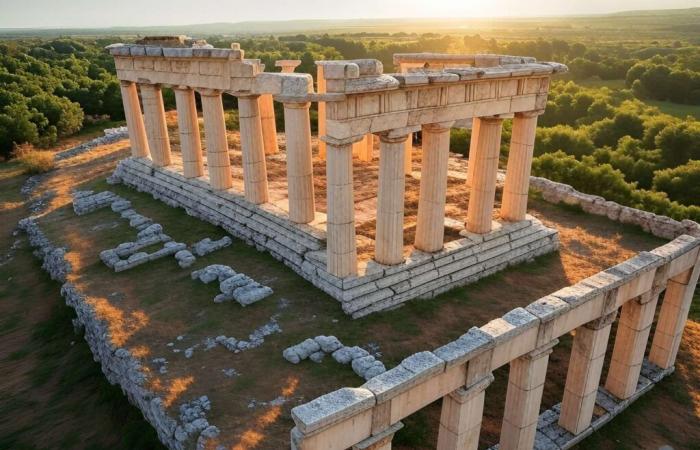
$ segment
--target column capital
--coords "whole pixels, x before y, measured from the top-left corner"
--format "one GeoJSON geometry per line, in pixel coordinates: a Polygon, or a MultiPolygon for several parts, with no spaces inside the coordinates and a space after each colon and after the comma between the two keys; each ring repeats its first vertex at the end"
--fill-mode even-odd
{"type": "Polygon", "coordinates": [[[553,352],[553,348],[559,343],[559,339],[554,339],[554,340],[544,345],[539,347],[532,351],[520,357],[529,360],[536,360],[541,358],[547,356],[553,352]]]}
{"type": "Polygon", "coordinates": [[[501,115],[486,116],[478,117],[473,117],[482,121],[494,123],[499,123],[508,118],[510,118],[514,116],[511,114],[505,114],[501,115]]]}
{"type": "Polygon", "coordinates": [[[210,97],[214,97],[222,95],[223,91],[214,89],[208,89],[204,88],[206,89],[197,89],[197,91],[201,96],[210,97]]]}
{"type": "Polygon", "coordinates": [[[306,109],[310,108],[311,103],[307,101],[283,101],[283,104],[285,108],[296,109],[306,109]]]}
{"type": "Polygon", "coordinates": [[[254,100],[260,97],[261,94],[256,94],[248,92],[244,93],[236,92],[231,94],[235,96],[238,98],[249,99],[254,100]]]}
{"type": "Polygon", "coordinates": [[[189,86],[183,85],[174,85],[170,87],[174,90],[183,91],[195,90],[194,89],[194,88],[189,86]]]}
{"type": "Polygon", "coordinates": [[[125,87],[129,87],[135,84],[135,82],[128,80],[119,80],[121,86],[125,87]]]}
{"type": "Polygon", "coordinates": [[[518,118],[533,118],[538,116],[544,114],[545,110],[543,109],[541,110],[535,110],[531,111],[519,112],[515,113],[515,117],[518,118]]]}
{"type": "Polygon", "coordinates": [[[599,330],[613,323],[617,317],[618,312],[616,310],[611,313],[605,315],[588,323],[584,324],[584,327],[593,330],[599,330]]]}
{"type": "Polygon", "coordinates": [[[339,139],[331,137],[332,136],[323,135],[318,138],[323,142],[327,143],[329,145],[338,146],[336,147],[348,146],[360,141],[364,139],[366,135],[354,136],[347,138],[339,139]]]}
{"type": "Polygon", "coordinates": [[[398,135],[394,135],[387,133],[380,133],[379,136],[381,142],[384,143],[401,143],[405,142],[408,138],[409,134],[398,135]]]}
{"type": "Polygon", "coordinates": [[[452,127],[456,121],[449,121],[445,122],[425,124],[422,126],[423,130],[434,132],[440,132],[449,131],[452,127]]]}
{"type": "Polygon", "coordinates": [[[495,379],[494,375],[492,373],[488,373],[487,375],[468,386],[461,387],[449,394],[457,403],[464,404],[485,390],[495,379]]]}
{"type": "Polygon", "coordinates": [[[386,429],[352,446],[352,450],[378,450],[385,448],[386,444],[390,443],[395,433],[404,427],[403,423],[399,421],[386,429]]]}

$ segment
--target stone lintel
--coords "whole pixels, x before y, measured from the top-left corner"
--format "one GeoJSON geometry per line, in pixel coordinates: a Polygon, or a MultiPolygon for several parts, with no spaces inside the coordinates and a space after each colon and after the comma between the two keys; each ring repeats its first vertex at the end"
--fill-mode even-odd
{"type": "Polygon", "coordinates": [[[362,388],[349,388],[345,387],[321,396],[305,404],[293,408],[291,413],[296,426],[305,434],[313,433],[373,407],[377,403],[374,394],[369,390],[362,388]]]}
{"type": "Polygon", "coordinates": [[[491,335],[483,331],[477,327],[472,327],[469,331],[456,340],[449,343],[433,351],[434,354],[444,360],[447,368],[457,365],[465,363],[471,359],[495,347],[495,341],[491,335]]]}

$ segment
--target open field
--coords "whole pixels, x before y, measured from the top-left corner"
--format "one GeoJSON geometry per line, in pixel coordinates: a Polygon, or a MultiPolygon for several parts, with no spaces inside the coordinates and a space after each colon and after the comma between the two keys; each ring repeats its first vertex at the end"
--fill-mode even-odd
{"type": "MultiPolygon", "coordinates": [[[[494,317],[627,258],[633,253],[659,246],[662,241],[633,228],[531,198],[531,214],[560,231],[561,251],[427,301],[414,301],[401,308],[354,321],[343,314],[337,302],[310,285],[280,263],[241,242],[197,260],[196,265],[184,271],[169,257],[116,275],[97,258],[100,251],[133,238],[134,232],[108,208],[80,217],[72,211],[70,191],[75,188],[112,191],[132,201],[136,210],[163,225],[165,232],[180,242],[192,243],[204,237],[220,238],[224,231],[123,186],[108,186],[104,180],[119,159],[129,154],[125,140],[66,161],[60,169],[49,174],[36,193],[51,191],[55,194],[39,223],[53,242],[69,247],[68,257],[75,269],[70,279],[84,291],[109,325],[113,340],[143,358],[151,388],[169,402],[171,408],[194,397],[207,394],[213,403],[207,420],[222,429],[222,442],[227,448],[250,449],[285,448],[291,426],[288,409],[338,387],[359,385],[363,382],[347,367],[342,367],[329,358],[318,364],[306,361],[294,367],[280,356],[285,347],[317,334],[335,334],[345,345],[361,345],[381,353],[380,359],[390,368],[412,352],[433,348],[494,317]],[[214,304],[215,287],[190,280],[189,271],[214,263],[227,264],[276,290],[274,295],[246,309],[234,303],[214,304]],[[263,346],[236,355],[219,346],[205,352],[202,340],[219,335],[244,337],[273,316],[283,331],[266,337],[263,346]],[[160,374],[151,360],[162,356],[168,359],[168,373],[160,374]],[[184,357],[183,350],[196,345],[191,358],[184,357]],[[233,368],[240,375],[229,378],[222,373],[233,368]]],[[[0,241],[3,256],[18,239],[17,249],[0,266],[2,308],[4,320],[0,324],[4,345],[0,367],[7,375],[0,384],[0,409],[14,419],[0,422],[0,448],[154,448],[153,434],[117,389],[104,382],[83,340],[72,334],[69,309],[61,305],[57,283],[49,281],[31,255],[24,237],[10,236],[16,221],[29,214],[18,191],[25,177],[10,163],[0,167],[2,223],[0,241]]],[[[677,448],[696,448],[700,438],[700,354],[695,343],[700,336],[700,312],[697,301],[684,337],[676,373],[585,443],[580,448],[649,448],[669,444],[677,448]]],[[[440,402],[406,419],[406,427],[394,438],[394,449],[421,449],[434,447],[440,402]]],[[[488,389],[481,447],[497,443],[507,380],[507,368],[496,372],[496,382],[488,389]]],[[[542,410],[561,400],[571,342],[569,336],[561,341],[551,359],[542,410]]],[[[231,133],[230,142],[236,148],[238,135],[231,133]]]]}

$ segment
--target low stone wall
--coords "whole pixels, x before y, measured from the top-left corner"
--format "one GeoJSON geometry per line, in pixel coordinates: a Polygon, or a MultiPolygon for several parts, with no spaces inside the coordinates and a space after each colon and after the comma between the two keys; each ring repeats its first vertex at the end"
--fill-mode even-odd
{"type": "Polygon", "coordinates": [[[39,227],[35,219],[28,218],[20,221],[18,227],[27,234],[31,245],[36,248],[35,255],[43,261],[42,268],[48,272],[52,279],[62,282],[61,293],[67,304],[75,310],[77,316],[73,324],[84,329],[84,337],[93,354],[95,361],[99,362],[107,380],[112,384],[118,384],[131,403],[141,410],[145,418],[155,429],[161,442],[170,449],[179,450],[194,448],[201,449],[205,448],[207,440],[218,435],[218,429],[207,422],[205,415],[210,405],[205,396],[180,405],[180,413],[178,419],[174,419],[167,414],[163,400],[145,387],[146,377],[138,360],[125,348],[115,346],[111,340],[110,331],[105,322],[98,317],[94,309],[74,284],[65,280],[71,270],[70,263],[64,259],[65,249],[56,247],[49,241],[39,227]]]}
{"type": "Polygon", "coordinates": [[[393,307],[415,298],[432,298],[454,287],[471,283],[508,267],[557,250],[559,245],[557,231],[546,227],[532,216],[521,222],[504,224],[487,235],[468,234],[463,238],[448,243],[442,251],[434,253],[415,251],[403,265],[385,266],[370,261],[362,275],[342,278],[329,274],[326,269],[325,233],[310,226],[291,223],[286,217],[286,213],[271,205],[252,205],[241,196],[230,192],[213,191],[205,179],[188,179],[172,168],[156,168],[148,159],[128,158],[120,161],[111,179],[150,194],[171,206],[184,208],[188,214],[219,226],[262,251],[266,251],[322,290],[341,302],[344,312],[356,318],[393,307]]]}
{"type": "Polygon", "coordinates": [[[553,203],[561,203],[578,206],[586,212],[595,215],[607,217],[611,220],[626,224],[636,225],[655,236],[666,239],[673,239],[684,234],[700,237],[700,224],[690,220],[677,221],[668,217],[621,205],[615,202],[606,200],[602,197],[579,192],[569,185],[552,181],[541,177],[530,177],[530,187],[542,192],[543,198],[547,201],[553,203]]]}

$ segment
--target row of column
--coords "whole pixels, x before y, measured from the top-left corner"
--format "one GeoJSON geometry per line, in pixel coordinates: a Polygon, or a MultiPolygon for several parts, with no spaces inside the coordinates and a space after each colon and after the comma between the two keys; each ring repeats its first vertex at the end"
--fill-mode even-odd
{"type": "MultiPolygon", "coordinates": [[[[403,260],[403,229],[406,162],[410,160],[411,135],[398,135],[380,134],[380,144],[378,202],[376,218],[375,261],[388,265],[400,264],[403,260]]],[[[337,276],[343,277],[357,274],[352,179],[352,144],[323,143],[326,149],[328,189],[328,271],[337,276]]],[[[423,150],[417,223],[414,246],[418,249],[429,253],[443,249],[445,210],[451,122],[427,124],[422,127],[423,150]]],[[[498,165],[503,117],[474,118],[471,142],[467,181],[471,188],[466,223],[467,231],[484,235],[492,230],[498,165]]],[[[515,114],[500,217],[507,221],[519,221],[525,219],[537,119],[541,111],[515,114]]]]}
{"type": "MultiPolygon", "coordinates": [[[[574,435],[584,432],[591,424],[612,324],[617,316],[617,309],[575,330],[559,421],[559,425],[574,435]]],[[[499,448],[503,450],[533,449],[549,356],[558,341],[554,341],[510,362],[508,385],[499,448]]],[[[622,307],[605,387],[611,394],[622,401],[635,395],[659,294],[651,292],[625,302],[622,307]]],[[[485,391],[493,379],[490,369],[491,365],[491,352],[487,352],[468,362],[465,386],[443,397],[437,448],[441,450],[477,449],[484,407],[485,391]]],[[[668,281],[648,360],[666,370],[674,365],[700,268],[692,268],[668,281]]]]}
{"type": "MultiPolygon", "coordinates": [[[[310,102],[284,102],[284,111],[287,141],[287,171],[290,220],[299,223],[311,222],[315,215],[310,125],[309,120],[310,102]]],[[[165,167],[172,163],[170,144],[161,89],[159,85],[140,84],[143,107],[142,116],[136,83],[121,81],[122,95],[133,157],[150,157],[156,167],[165,167]]],[[[270,123],[270,117],[263,121],[260,106],[262,102],[259,95],[239,95],[238,100],[245,198],[255,204],[266,203],[269,199],[265,154],[270,152],[266,147],[264,123],[270,123]]],[[[206,145],[206,153],[209,181],[213,190],[226,190],[232,187],[232,178],[221,90],[201,89],[200,93],[206,145]]],[[[184,176],[188,178],[204,176],[204,165],[194,89],[180,86],[174,88],[178,118],[184,176]]],[[[276,130],[272,137],[276,140],[276,130]]],[[[271,119],[274,124],[274,112],[271,119]]]]}

